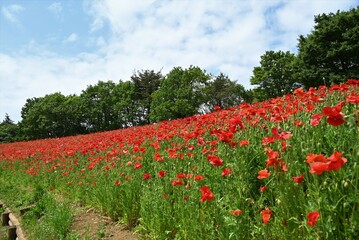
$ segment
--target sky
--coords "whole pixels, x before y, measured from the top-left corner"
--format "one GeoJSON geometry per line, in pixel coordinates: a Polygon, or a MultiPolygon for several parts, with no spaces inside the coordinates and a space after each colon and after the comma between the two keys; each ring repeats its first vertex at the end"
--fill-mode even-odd
{"type": "Polygon", "coordinates": [[[64,95],[75,94],[79,95],[89,85],[93,85],[100,81],[127,81],[137,71],[145,69],[159,71],[164,75],[175,67],[187,68],[192,65],[216,75],[222,72],[248,89],[252,87],[250,83],[253,67],[259,66],[260,56],[268,50],[297,52],[297,39],[299,35],[307,35],[312,31],[314,24],[314,16],[320,14],[348,10],[359,5],[359,0],[130,0],[10,0],[0,0],[0,121],[4,120],[6,112],[15,123],[21,120],[21,109],[28,98],[39,97],[60,91],[64,95]]]}

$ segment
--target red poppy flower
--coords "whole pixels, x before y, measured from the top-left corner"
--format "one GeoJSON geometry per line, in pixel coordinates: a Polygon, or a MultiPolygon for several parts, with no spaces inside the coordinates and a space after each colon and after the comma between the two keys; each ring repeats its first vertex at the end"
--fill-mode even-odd
{"type": "Polygon", "coordinates": [[[268,171],[267,169],[263,169],[265,170],[260,170],[258,173],[258,177],[256,178],[260,179],[264,179],[267,178],[271,175],[268,171]]]}
{"type": "Polygon", "coordinates": [[[300,183],[304,181],[304,174],[300,174],[302,175],[292,177],[293,181],[297,182],[295,183],[300,183]]]}
{"type": "Polygon", "coordinates": [[[237,210],[232,210],[232,215],[234,216],[239,215],[243,213],[243,211],[239,209],[235,209],[237,210]]]}
{"type": "Polygon", "coordinates": [[[328,170],[330,171],[334,170],[336,171],[340,169],[347,161],[347,159],[346,158],[342,158],[343,153],[342,153],[335,151],[334,152],[329,158],[326,159],[330,161],[329,163],[328,170]]]}
{"type": "Polygon", "coordinates": [[[280,160],[280,164],[282,168],[282,171],[287,172],[288,170],[288,168],[285,162],[281,161],[280,160]]]}
{"type": "Polygon", "coordinates": [[[314,162],[310,163],[311,170],[310,168],[310,173],[315,174],[321,175],[324,171],[328,171],[329,170],[328,166],[329,167],[328,163],[318,162],[314,162]]]}
{"type": "Polygon", "coordinates": [[[223,131],[219,134],[218,135],[219,140],[221,140],[221,141],[229,143],[234,136],[234,133],[232,132],[227,132],[223,131]]]}
{"type": "Polygon", "coordinates": [[[320,214],[317,210],[316,212],[309,212],[307,216],[308,220],[307,223],[312,227],[313,227],[319,218],[320,214]]]}
{"type": "Polygon", "coordinates": [[[327,162],[327,160],[323,154],[318,154],[320,155],[311,153],[307,155],[306,161],[307,163],[318,162],[327,162]]]}
{"type": "Polygon", "coordinates": [[[224,176],[228,176],[232,174],[232,169],[230,168],[225,168],[222,170],[222,174],[220,175],[224,176]]]}
{"type": "Polygon", "coordinates": [[[241,140],[239,143],[241,147],[244,146],[249,145],[249,140],[241,140]]]}
{"type": "Polygon", "coordinates": [[[180,180],[171,180],[172,185],[175,186],[180,185],[184,185],[184,182],[180,180]]]}
{"type": "Polygon", "coordinates": [[[165,176],[167,172],[163,170],[162,170],[158,172],[158,177],[163,178],[165,176]]]}
{"type": "Polygon", "coordinates": [[[164,157],[159,154],[161,153],[157,152],[156,152],[153,158],[154,158],[155,161],[162,162],[164,161],[164,157]]]}
{"type": "Polygon", "coordinates": [[[301,96],[305,95],[305,93],[303,89],[304,88],[298,88],[293,91],[293,92],[295,95],[300,97],[301,96]]]}
{"type": "Polygon", "coordinates": [[[301,120],[297,120],[293,122],[294,125],[300,127],[298,126],[303,126],[304,124],[301,120]]]}
{"type": "Polygon", "coordinates": [[[341,102],[336,105],[337,106],[332,107],[326,106],[328,107],[324,107],[322,111],[323,115],[327,116],[327,123],[333,126],[338,126],[344,123],[345,121],[343,118],[344,114],[342,112],[341,114],[342,107],[346,104],[343,102],[341,102]]]}
{"type": "Polygon", "coordinates": [[[142,164],[138,162],[137,161],[134,165],[134,169],[138,169],[142,167],[142,164]]]}
{"type": "Polygon", "coordinates": [[[116,180],[114,184],[115,185],[120,185],[122,183],[118,180],[116,180]]]}
{"type": "Polygon", "coordinates": [[[271,136],[269,137],[264,137],[262,140],[262,145],[265,146],[267,145],[275,142],[275,138],[271,136]]]}
{"type": "Polygon", "coordinates": [[[204,179],[204,176],[202,175],[195,175],[194,178],[195,181],[199,181],[204,179]]]}
{"type": "Polygon", "coordinates": [[[267,224],[270,219],[272,214],[272,210],[268,209],[270,208],[265,208],[267,209],[261,211],[262,219],[263,223],[266,224],[267,224]]]}
{"type": "Polygon", "coordinates": [[[183,173],[179,173],[179,175],[178,173],[176,177],[180,179],[185,178],[186,178],[186,174],[183,173]]]}
{"type": "Polygon", "coordinates": [[[219,156],[213,155],[207,155],[207,158],[212,165],[217,166],[221,166],[223,164],[223,160],[218,157],[219,156]]]}
{"type": "Polygon", "coordinates": [[[311,126],[315,126],[319,125],[320,121],[323,116],[322,114],[316,114],[314,115],[313,115],[310,122],[311,126]]]}
{"type": "Polygon", "coordinates": [[[217,105],[215,107],[214,105],[214,110],[217,111],[221,110],[221,107],[217,105]]]}
{"type": "Polygon", "coordinates": [[[144,180],[147,180],[151,178],[151,175],[148,173],[144,173],[143,176],[144,180]]]}
{"type": "Polygon", "coordinates": [[[202,186],[200,190],[202,194],[201,199],[200,201],[203,202],[208,201],[212,201],[214,197],[214,194],[213,194],[208,186],[202,186]]]}
{"type": "Polygon", "coordinates": [[[359,94],[355,94],[353,93],[347,97],[346,100],[348,103],[355,104],[359,104],[359,94]]]}
{"type": "Polygon", "coordinates": [[[259,189],[260,192],[263,192],[269,189],[268,188],[267,186],[261,186],[259,189]]]}

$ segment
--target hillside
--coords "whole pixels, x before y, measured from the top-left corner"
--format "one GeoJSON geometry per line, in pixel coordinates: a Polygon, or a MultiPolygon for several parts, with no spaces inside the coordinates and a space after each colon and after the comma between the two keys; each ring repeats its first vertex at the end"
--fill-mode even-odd
{"type": "Polygon", "coordinates": [[[358,237],[359,227],[358,167],[359,151],[359,80],[348,80],[347,84],[334,85],[329,88],[322,86],[317,89],[311,88],[307,91],[298,88],[291,94],[252,104],[243,103],[233,108],[216,110],[212,113],[149,125],[99,133],[52,139],[0,144],[0,197],[15,209],[35,205],[23,218],[29,232],[36,232],[36,239],[62,239],[77,235],[67,229],[71,224],[70,206],[90,207],[113,219],[123,223],[146,239],[200,239],[295,239],[337,239],[354,239],[358,237]],[[40,227],[39,222],[48,227],[40,227]]]}

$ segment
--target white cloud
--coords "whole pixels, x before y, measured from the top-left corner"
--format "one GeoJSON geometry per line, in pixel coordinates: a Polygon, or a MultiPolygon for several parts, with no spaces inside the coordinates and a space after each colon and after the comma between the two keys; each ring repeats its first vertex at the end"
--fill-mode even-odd
{"type": "Polygon", "coordinates": [[[62,4],[59,2],[55,2],[53,3],[50,5],[49,5],[48,9],[52,12],[56,14],[59,14],[63,9],[62,4]]]}
{"type": "Polygon", "coordinates": [[[1,11],[5,18],[9,21],[14,23],[18,23],[17,14],[25,9],[24,8],[24,7],[20,5],[16,4],[11,5],[2,7],[1,11]]]}
{"type": "MultiPolygon", "coordinates": [[[[294,1],[284,0],[259,1],[255,0],[238,1],[202,0],[191,1],[187,0],[175,1],[137,1],[96,0],[85,2],[86,11],[93,20],[88,30],[92,35],[85,43],[97,47],[96,51],[65,57],[38,49],[31,51],[25,50],[16,55],[0,54],[0,77],[2,85],[0,89],[0,119],[7,111],[14,120],[20,120],[20,111],[27,98],[43,96],[60,90],[64,94],[79,93],[89,84],[94,84],[99,80],[128,80],[135,70],[148,69],[161,70],[164,75],[175,66],[188,67],[193,64],[215,74],[222,72],[246,87],[250,87],[249,81],[253,68],[259,65],[260,56],[267,50],[285,50],[295,51],[299,34],[308,34],[314,25],[314,15],[326,12],[335,12],[339,9],[348,10],[350,6],[355,6],[355,0],[329,1],[298,0],[294,1]],[[103,32],[110,28],[110,33],[103,32]]],[[[78,40],[78,35],[72,32],[63,42],[73,42],[78,40]]]]}
{"type": "Polygon", "coordinates": [[[20,55],[12,57],[4,54],[0,54],[0,77],[1,81],[0,94],[0,120],[7,112],[14,121],[20,120],[20,114],[21,108],[25,103],[27,98],[37,97],[56,92],[60,92],[64,94],[71,94],[76,93],[78,94],[90,84],[94,84],[99,80],[109,80],[108,75],[102,65],[103,60],[99,59],[97,55],[89,54],[81,54],[72,58],[66,58],[54,55],[38,55],[28,56],[20,55]]]}
{"type": "Polygon", "coordinates": [[[76,42],[78,39],[78,35],[75,33],[71,33],[64,41],[65,43],[69,43],[76,42]]]}

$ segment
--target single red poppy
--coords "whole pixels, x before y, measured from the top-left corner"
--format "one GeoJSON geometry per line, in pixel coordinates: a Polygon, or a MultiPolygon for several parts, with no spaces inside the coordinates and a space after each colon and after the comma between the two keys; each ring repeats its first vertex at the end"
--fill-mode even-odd
{"type": "Polygon", "coordinates": [[[167,172],[163,170],[162,170],[158,172],[158,177],[163,178],[165,176],[167,172]]]}
{"type": "Polygon", "coordinates": [[[144,173],[143,176],[144,180],[147,180],[151,178],[151,175],[148,173],[144,173]]]}
{"type": "Polygon", "coordinates": [[[260,192],[263,192],[269,189],[268,188],[267,186],[261,186],[259,189],[260,192]]]}
{"type": "Polygon", "coordinates": [[[319,218],[320,214],[318,211],[314,211],[316,212],[309,212],[307,216],[308,220],[307,223],[312,227],[314,226],[319,218]]]}
{"type": "Polygon", "coordinates": [[[270,208],[265,208],[267,209],[261,211],[262,219],[263,223],[266,224],[267,224],[270,219],[272,214],[272,210],[268,209],[270,208]]]}
{"type": "Polygon", "coordinates": [[[220,175],[225,176],[230,176],[232,173],[232,169],[230,168],[225,168],[222,170],[222,174],[220,175]]]}
{"type": "Polygon", "coordinates": [[[310,163],[311,170],[310,168],[310,173],[315,174],[321,175],[324,171],[328,171],[329,170],[328,166],[329,167],[328,163],[318,162],[314,162],[310,163]]]}
{"type": "Polygon", "coordinates": [[[326,159],[330,161],[329,163],[328,170],[330,171],[334,170],[336,171],[340,169],[347,161],[347,159],[346,158],[342,158],[343,153],[342,153],[335,151],[334,152],[329,158],[326,159]]]}
{"type": "Polygon", "coordinates": [[[302,175],[292,177],[293,181],[297,182],[295,183],[300,183],[304,181],[304,174],[300,174],[302,175]]]}
{"type": "Polygon", "coordinates": [[[239,209],[235,209],[237,210],[232,210],[232,215],[234,216],[239,215],[243,213],[243,211],[239,209]]]}
{"type": "Polygon", "coordinates": [[[260,170],[258,173],[258,177],[256,178],[260,179],[264,179],[267,178],[271,175],[268,171],[267,169],[263,169],[265,170],[260,170]]]}

